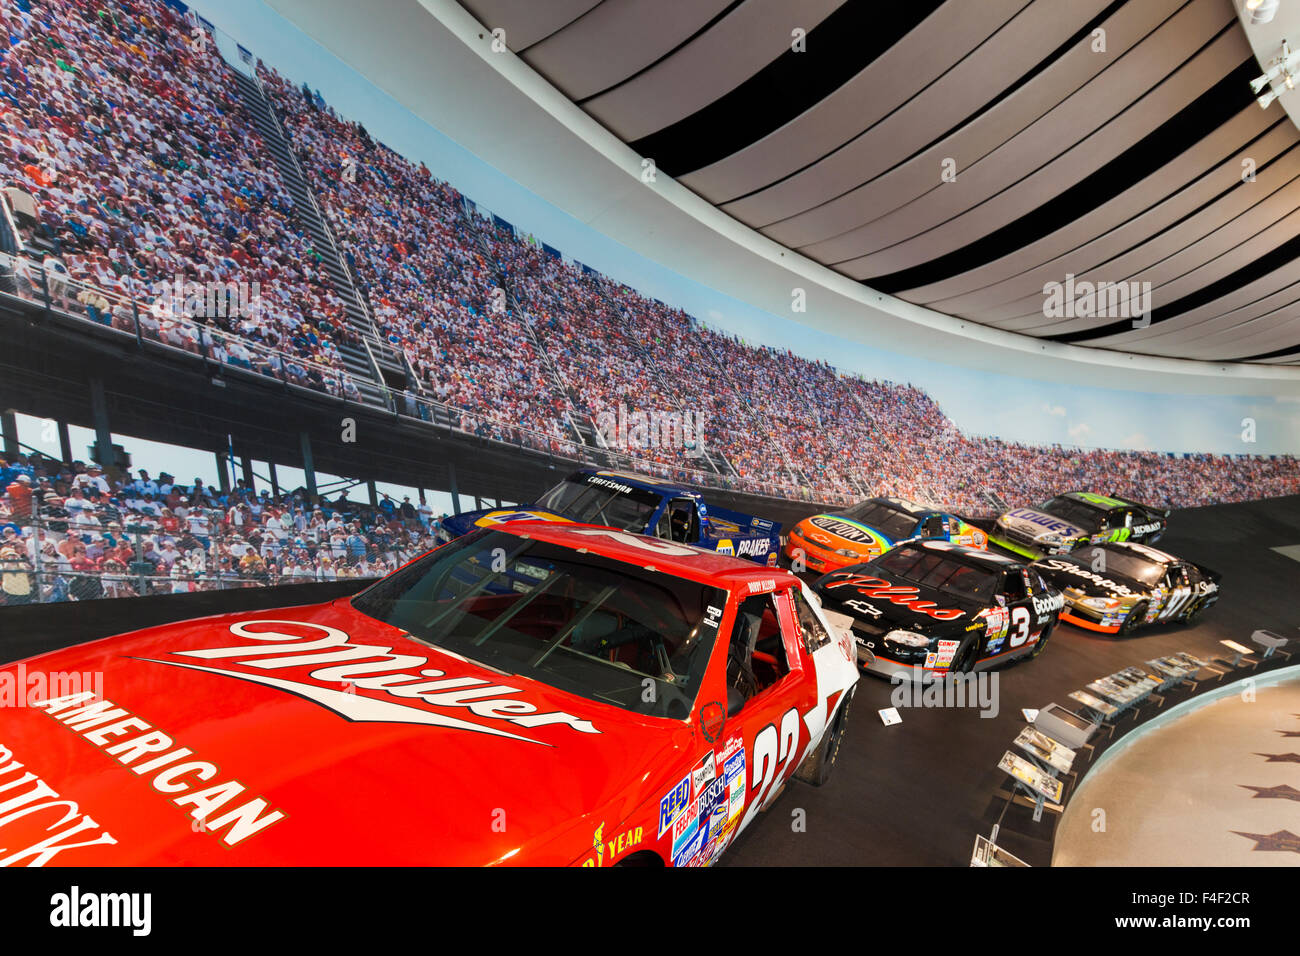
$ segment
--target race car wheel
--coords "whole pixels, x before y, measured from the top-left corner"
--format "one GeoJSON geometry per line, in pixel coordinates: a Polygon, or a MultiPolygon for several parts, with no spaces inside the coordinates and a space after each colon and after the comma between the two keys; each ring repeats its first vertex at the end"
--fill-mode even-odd
{"type": "Polygon", "coordinates": [[[828,780],[840,747],[847,721],[847,717],[855,689],[851,688],[848,692],[843,704],[839,707],[830,727],[825,731],[818,747],[813,753],[809,754],[795,771],[794,776],[800,780],[815,786],[822,786],[828,780]]]}
{"type": "Polygon", "coordinates": [[[1199,618],[1205,603],[1201,600],[1197,600],[1190,605],[1184,614],[1179,620],[1182,625],[1187,626],[1193,624],[1199,618]]]}
{"type": "Polygon", "coordinates": [[[1055,621],[1045,627],[1040,636],[1033,649],[1027,657],[1030,660],[1035,659],[1042,651],[1048,640],[1055,626],[1055,621]]]}
{"type": "Polygon", "coordinates": [[[972,634],[964,640],[954,653],[949,672],[954,673],[968,673],[973,671],[978,659],[979,639],[972,634]]]}
{"type": "Polygon", "coordinates": [[[1132,608],[1121,624],[1116,636],[1130,636],[1140,625],[1146,617],[1148,606],[1147,602],[1140,602],[1132,608]]]}

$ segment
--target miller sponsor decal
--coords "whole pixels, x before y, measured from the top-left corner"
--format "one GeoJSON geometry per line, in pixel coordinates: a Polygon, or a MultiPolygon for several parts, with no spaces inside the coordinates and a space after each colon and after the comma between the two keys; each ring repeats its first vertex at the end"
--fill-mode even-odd
{"type": "Polygon", "coordinates": [[[885,579],[846,572],[837,572],[825,586],[827,590],[849,587],[866,597],[886,600],[893,604],[906,607],[917,613],[924,614],[938,620],[949,621],[964,617],[965,611],[954,608],[947,609],[939,608],[935,602],[922,599],[918,587],[895,585],[885,579]]]}
{"type": "Polygon", "coordinates": [[[587,735],[600,732],[588,721],[562,711],[540,712],[536,704],[514,697],[522,689],[471,676],[449,676],[445,670],[425,666],[431,661],[426,656],[393,652],[391,647],[354,642],[346,632],[326,625],[290,620],[251,620],[230,625],[230,634],[254,643],[174,652],[173,657],[208,661],[219,660],[238,669],[202,665],[174,659],[143,658],[153,663],[208,673],[267,686],[307,699],[350,721],[420,724],[490,735],[548,746],[545,742],[510,732],[503,724],[529,729],[558,724],[587,735]],[[485,722],[466,719],[444,711],[459,707],[485,722]],[[321,632],[315,639],[284,627],[321,632]],[[265,672],[278,670],[291,672],[282,678],[265,672]]]}

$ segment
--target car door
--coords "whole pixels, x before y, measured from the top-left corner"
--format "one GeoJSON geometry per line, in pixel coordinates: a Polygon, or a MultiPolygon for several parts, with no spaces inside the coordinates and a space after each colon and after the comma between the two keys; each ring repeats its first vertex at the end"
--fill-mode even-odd
{"type": "Polygon", "coordinates": [[[1180,565],[1170,565],[1160,584],[1166,595],[1163,605],[1159,609],[1155,619],[1161,621],[1173,620],[1185,610],[1193,595],[1194,590],[1184,567],[1180,565]]]}
{"type": "Polygon", "coordinates": [[[1004,649],[1007,654],[1016,655],[1026,652],[1038,641],[1047,622],[1047,616],[1039,614],[1033,602],[1038,589],[1026,568],[1006,571],[1004,576],[1003,591],[1008,617],[1008,632],[1004,649]]]}
{"type": "Polygon", "coordinates": [[[766,595],[745,598],[737,615],[737,625],[743,627],[745,616],[761,610],[760,634],[753,651],[755,663],[762,671],[760,685],[732,718],[743,740],[746,768],[745,807],[739,830],[748,825],[762,809],[772,801],[796,769],[811,738],[803,716],[813,710],[817,702],[815,674],[802,641],[789,588],[766,595]]]}

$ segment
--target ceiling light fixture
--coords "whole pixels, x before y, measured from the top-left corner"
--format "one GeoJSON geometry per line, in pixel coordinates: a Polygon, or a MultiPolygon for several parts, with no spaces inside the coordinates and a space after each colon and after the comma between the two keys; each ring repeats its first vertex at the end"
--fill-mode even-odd
{"type": "Polygon", "coordinates": [[[1279,0],[1246,0],[1244,6],[1245,12],[1249,14],[1251,25],[1261,25],[1271,22],[1276,14],[1279,4],[1279,0]]]}

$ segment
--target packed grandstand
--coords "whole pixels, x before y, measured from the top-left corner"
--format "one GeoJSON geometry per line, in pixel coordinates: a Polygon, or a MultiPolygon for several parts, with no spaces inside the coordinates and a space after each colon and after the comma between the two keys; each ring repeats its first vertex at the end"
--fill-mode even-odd
{"type": "MultiPolygon", "coordinates": [[[[927,498],[959,510],[984,510],[988,491],[1014,504],[1034,503],[1066,488],[1096,489],[1174,508],[1300,492],[1296,459],[1029,446],[962,434],[924,392],[908,385],[865,379],[783,350],[749,344],[541,247],[494,217],[481,215],[454,187],[374,140],[362,125],[339,116],[321,97],[261,64],[244,84],[193,16],[159,0],[133,0],[107,6],[87,0],[15,0],[0,9],[0,185],[24,243],[9,263],[14,292],[101,325],[299,386],[362,402],[362,390],[383,391],[395,409],[424,418],[439,409],[455,428],[601,463],[610,461],[595,420],[613,408],[690,411],[704,422],[703,457],[679,447],[637,447],[618,463],[702,484],[843,503],[878,493],[927,498]],[[249,109],[250,94],[270,103],[315,208],[296,202],[249,109]],[[186,283],[256,291],[242,308],[215,310],[182,294],[186,283]],[[411,376],[406,393],[391,394],[373,365],[373,348],[399,357],[411,376]],[[338,247],[322,249],[305,222],[319,212],[338,247]],[[343,257],[343,273],[328,269],[330,254],[343,257]],[[349,301],[361,303],[360,324],[349,317],[349,301]],[[369,368],[347,358],[370,350],[369,368]]],[[[13,537],[10,560],[29,562],[52,547],[71,566],[108,568],[125,557],[94,536],[113,535],[112,518],[156,527],[146,535],[159,554],[176,534],[177,508],[232,512],[230,497],[169,502],[126,497],[125,477],[66,521],[65,538],[35,543],[10,476],[0,483],[0,517],[13,537]]],[[[314,503],[256,497],[253,522],[279,524],[295,547],[273,529],[254,547],[241,532],[240,554],[205,547],[201,569],[178,557],[168,564],[168,580],[200,581],[255,552],[267,566],[250,581],[337,573],[338,556],[320,536],[296,546],[314,503]]],[[[344,556],[348,573],[375,574],[426,541],[427,525],[380,521],[381,513],[361,508],[337,516],[365,540],[363,561],[344,556]],[[375,543],[377,525],[396,540],[375,543]]],[[[49,479],[45,502],[67,511],[78,464],[45,468],[23,461],[31,482],[49,479]]]]}

